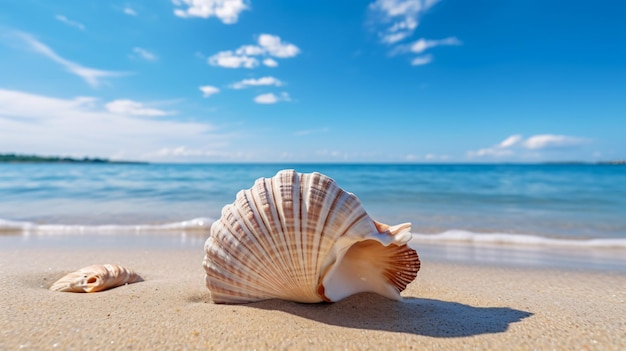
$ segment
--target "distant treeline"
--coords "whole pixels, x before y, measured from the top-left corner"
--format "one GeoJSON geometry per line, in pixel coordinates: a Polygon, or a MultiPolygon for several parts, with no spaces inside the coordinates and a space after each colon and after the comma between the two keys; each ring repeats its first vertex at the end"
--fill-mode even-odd
{"type": "Polygon", "coordinates": [[[611,160],[607,161],[598,161],[593,163],[578,161],[571,161],[549,162],[545,162],[544,164],[565,165],[584,165],[588,164],[607,165],[626,165],[626,160],[611,160]]]}
{"type": "Polygon", "coordinates": [[[626,165],[626,160],[615,160],[611,161],[604,161],[598,163],[600,164],[604,164],[621,165],[626,165]]]}
{"type": "Polygon", "coordinates": [[[7,154],[0,154],[0,162],[7,163],[86,163],[99,164],[122,163],[128,164],[131,163],[142,163],[144,162],[122,161],[112,161],[102,158],[90,158],[86,157],[82,158],[78,158],[54,156],[23,155],[11,153],[7,154]]]}

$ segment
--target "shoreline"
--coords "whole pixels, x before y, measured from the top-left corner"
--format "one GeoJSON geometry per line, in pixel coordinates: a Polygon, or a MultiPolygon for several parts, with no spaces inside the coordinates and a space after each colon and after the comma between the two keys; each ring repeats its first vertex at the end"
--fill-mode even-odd
{"type": "MultiPolygon", "coordinates": [[[[424,240],[420,235],[414,235],[414,239],[408,244],[415,249],[423,260],[442,263],[495,267],[553,269],[573,271],[626,273],[626,249],[622,247],[566,246],[510,243],[495,241],[447,241],[424,240]]],[[[92,226],[82,231],[79,225],[69,231],[60,230],[42,233],[36,232],[6,232],[0,235],[0,253],[11,249],[26,250],[38,248],[83,250],[92,248],[96,243],[99,248],[111,250],[127,248],[141,250],[164,249],[168,248],[190,250],[202,253],[205,241],[209,234],[208,222],[199,221],[202,226],[156,227],[160,230],[138,230],[132,226],[103,226],[100,231],[94,231],[92,226]]]]}
{"type": "Polygon", "coordinates": [[[2,303],[0,349],[49,349],[53,348],[126,349],[193,349],[198,348],[221,349],[422,349],[453,350],[465,348],[484,349],[586,349],[618,350],[626,348],[626,274],[556,269],[477,265],[435,261],[422,254],[422,267],[416,279],[403,293],[404,302],[392,301],[374,294],[359,294],[333,304],[301,304],[278,300],[271,300],[243,305],[217,305],[210,302],[201,264],[203,251],[195,244],[166,247],[110,244],[88,240],[72,246],[27,243],[1,247],[0,264],[3,270],[0,297],[8,303],[2,303]],[[94,294],[60,293],[46,290],[52,283],[66,273],[95,263],[117,263],[135,269],[146,281],[94,294]]]}

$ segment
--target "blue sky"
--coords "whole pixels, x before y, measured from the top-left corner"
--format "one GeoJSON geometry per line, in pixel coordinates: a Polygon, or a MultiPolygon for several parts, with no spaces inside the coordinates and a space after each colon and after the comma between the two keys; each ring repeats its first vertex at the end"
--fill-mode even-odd
{"type": "Polygon", "coordinates": [[[23,0],[3,3],[0,13],[0,153],[8,152],[173,162],[524,162],[626,159],[626,4],[622,1],[479,1],[443,0],[298,1],[186,0],[122,1],[65,1],[23,0]]]}

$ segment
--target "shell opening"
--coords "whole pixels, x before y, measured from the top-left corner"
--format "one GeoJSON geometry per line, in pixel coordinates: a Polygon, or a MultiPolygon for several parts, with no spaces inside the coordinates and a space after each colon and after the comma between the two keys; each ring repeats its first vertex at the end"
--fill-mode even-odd
{"type": "Polygon", "coordinates": [[[391,226],[374,221],[376,229],[380,235],[363,241],[338,243],[335,262],[331,264],[321,280],[317,290],[319,295],[326,301],[337,301],[354,294],[364,292],[373,292],[394,300],[401,300],[400,292],[404,290],[407,284],[414,280],[420,267],[420,262],[416,251],[405,244],[411,236],[409,223],[391,226]]]}
{"type": "Polygon", "coordinates": [[[354,244],[347,249],[343,257],[339,257],[337,261],[325,276],[322,283],[323,287],[317,290],[324,293],[325,300],[332,301],[338,301],[351,295],[363,292],[373,292],[392,299],[401,300],[399,292],[393,285],[389,283],[385,275],[385,271],[386,265],[379,260],[385,258],[385,246],[374,240],[365,240],[354,244]]]}

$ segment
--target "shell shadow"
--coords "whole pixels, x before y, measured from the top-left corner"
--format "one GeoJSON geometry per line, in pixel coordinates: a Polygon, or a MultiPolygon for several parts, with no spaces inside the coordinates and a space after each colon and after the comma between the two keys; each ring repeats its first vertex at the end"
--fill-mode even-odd
{"type": "Polygon", "coordinates": [[[304,304],[290,302],[279,300],[269,300],[249,304],[250,307],[268,310],[277,310],[320,322],[325,324],[358,329],[366,329],[405,333],[435,337],[463,337],[484,334],[505,332],[511,324],[533,315],[532,313],[505,307],[476,307],[455,302],[421,298],[406,297],[403,302],[390,300],[380,296],[366,293],[352,296],[336,303],[304,304]]]}

